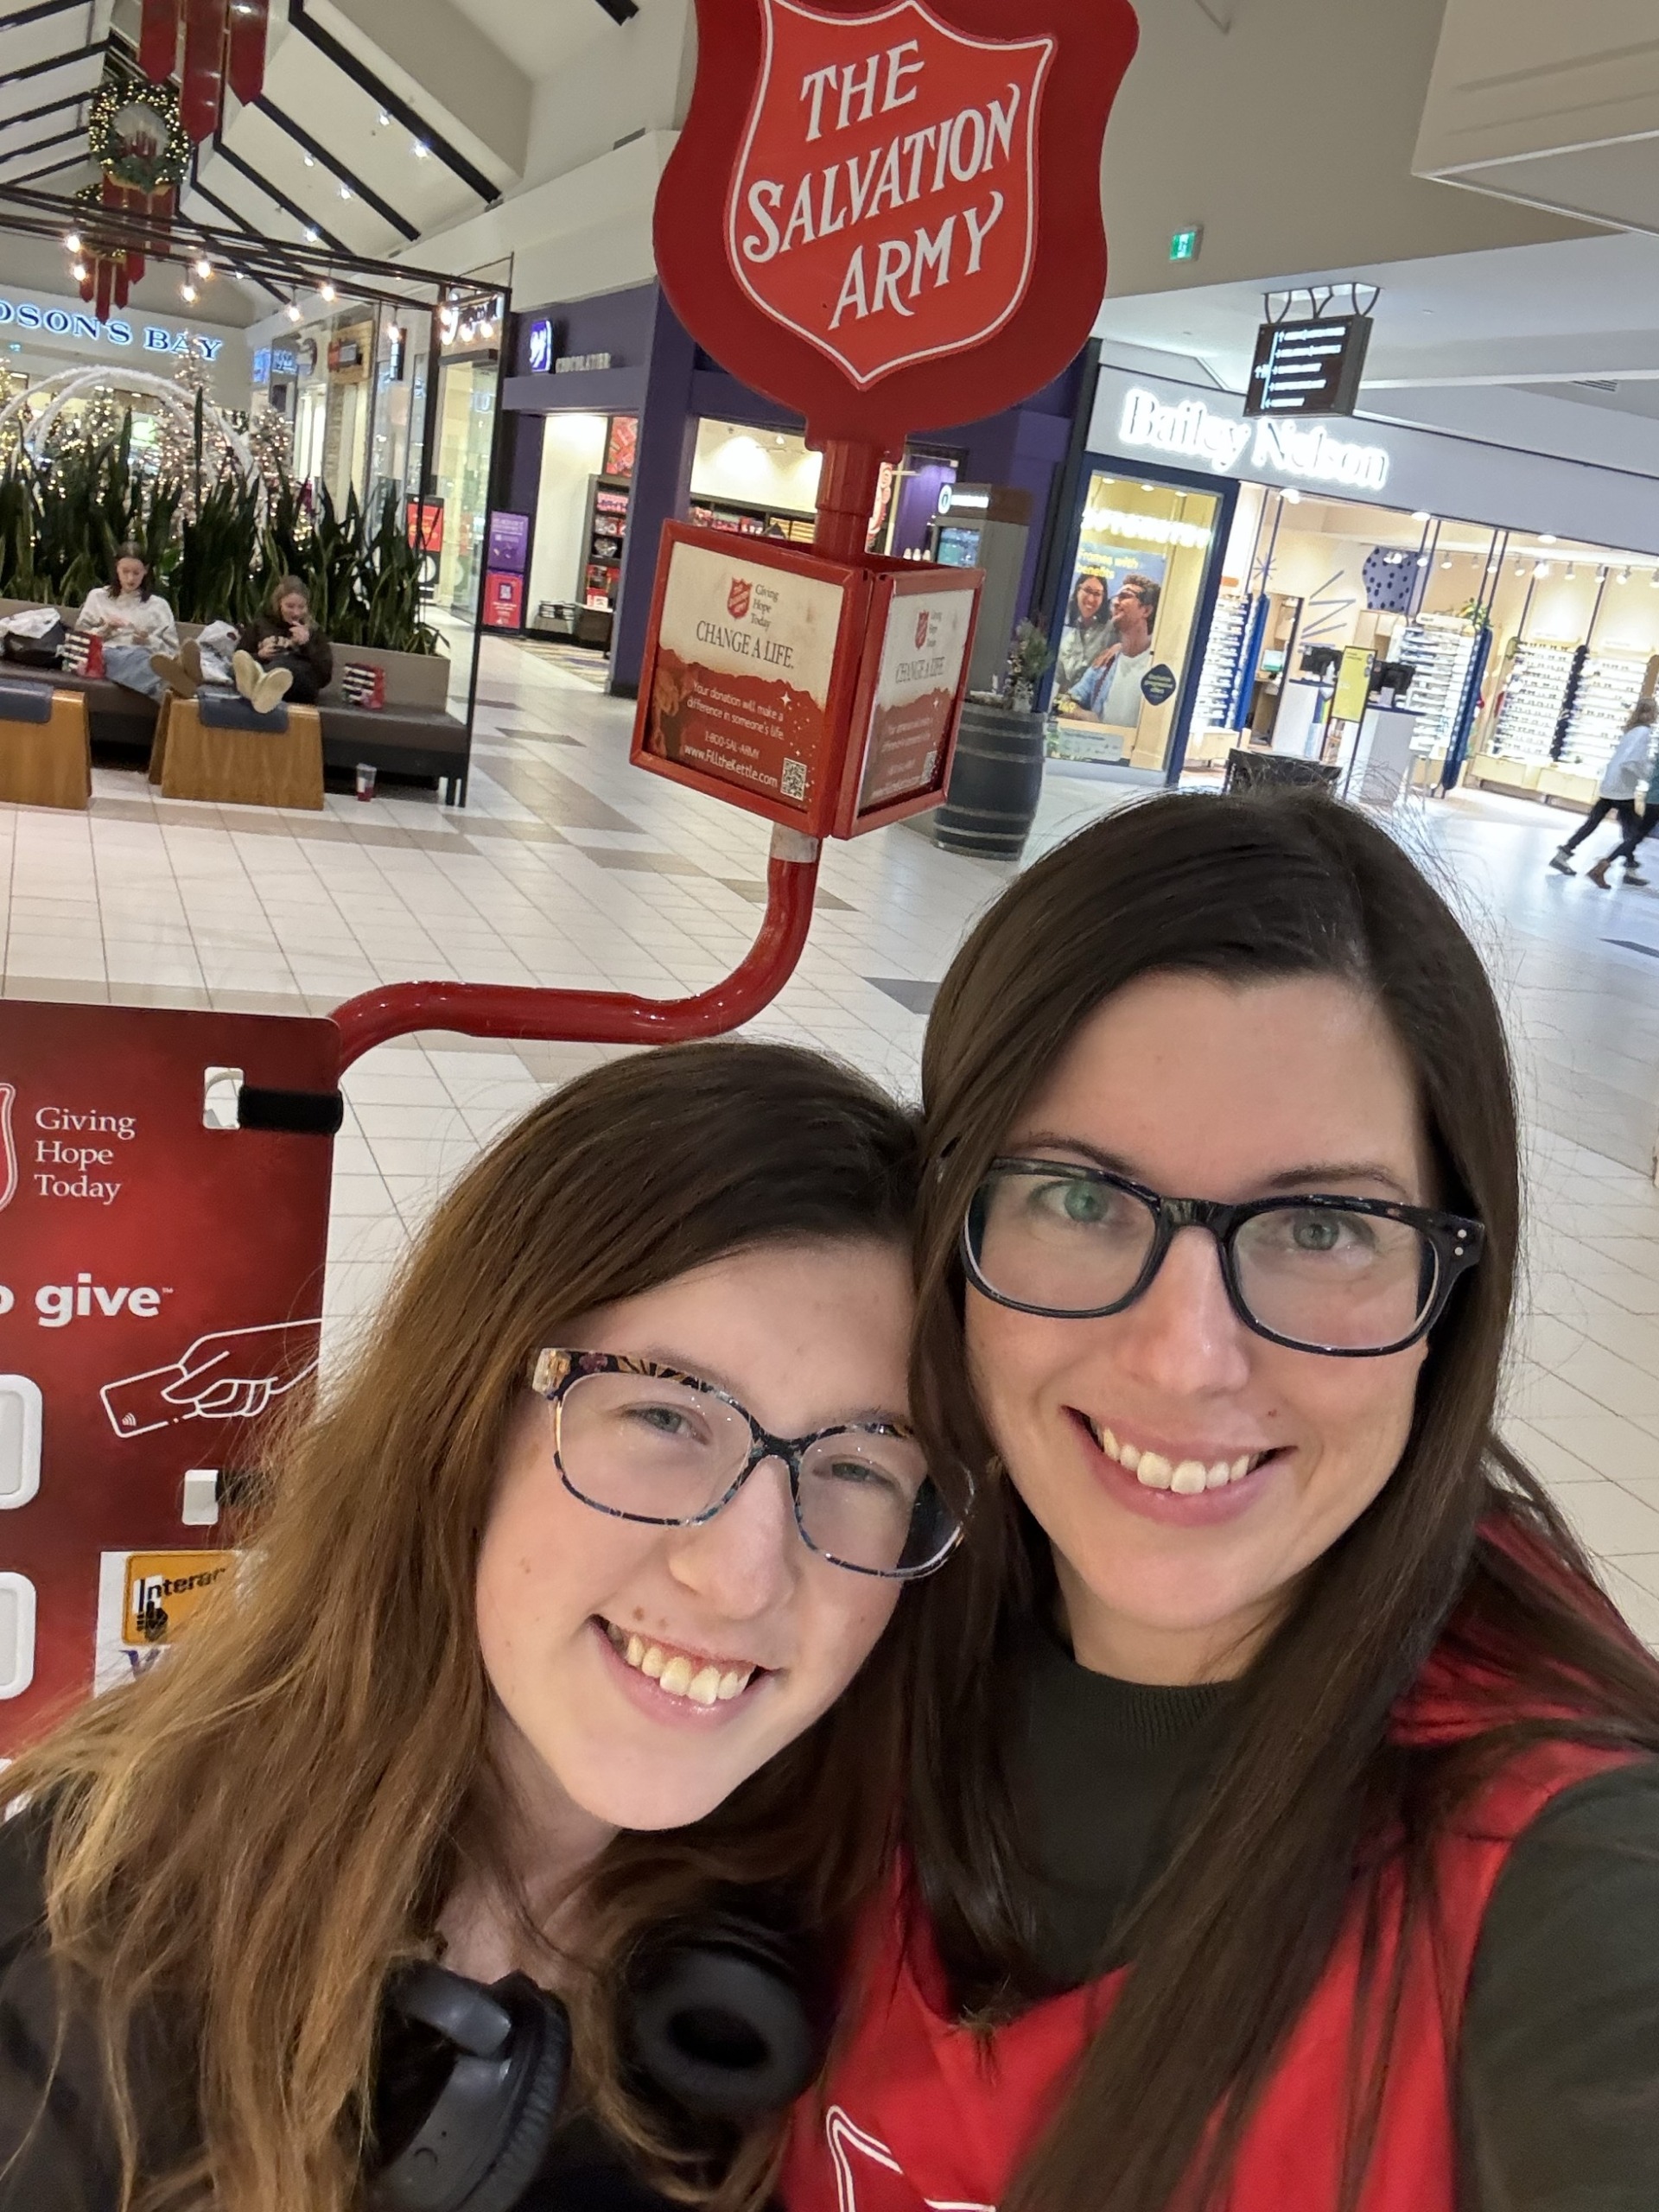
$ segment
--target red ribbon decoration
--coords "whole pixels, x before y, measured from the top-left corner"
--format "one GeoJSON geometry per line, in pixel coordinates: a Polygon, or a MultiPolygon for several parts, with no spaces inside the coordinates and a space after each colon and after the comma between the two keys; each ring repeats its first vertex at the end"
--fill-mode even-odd
{"type": "Polygon", "coordinates": [[[172,77],[177,59],[181,0],[143,0],[142,26],[138,50],[139,67],[151,82],[164,82],[172,77]]]}
{"type": "Polygon", "coordinates": [[[228,50],[227,80],[237,99],[245,105],[257,99],[264,88],[270,0],[231,0],[228,50]]]}
{"type": "Polygon", "coordinates": [[[225,54],[228,0],[186,0],[184,62],[181,81],[181,111],[185,130],[193,143],[200,143],[212,136],[220,122],[223,106],[225,54]]]}

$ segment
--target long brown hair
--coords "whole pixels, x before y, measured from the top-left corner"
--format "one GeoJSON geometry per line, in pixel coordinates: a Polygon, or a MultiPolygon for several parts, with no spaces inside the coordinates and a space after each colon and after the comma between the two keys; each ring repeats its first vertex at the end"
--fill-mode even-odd
{"type": "MultiPolygon", "coordinates": [[[[1048,1993],[1033,1951],[1025,1865],[1005,1757],[1022,1621],[1052,1593],[1048,1545],[995,1467],[965,1362],[958,1234],[971,1194],[1031,1096],[1094,1009],[1140,976],[1177,970],[1245,982],[1302,974],[1335,975],[1376,995],[1413,1064],[1446,1206],[1484,1221],[1485,1258],[1458,1288],[1421,1371],[1408,1446],[1382,1494],[1307,1574],[1289,1613],[1236,1692],[1230,1748],[1205,1804],[1122,1936],[1135,1969],[1080,2066],[1071,2094],[1004,2199],[1005,2212],[1154,2212],[1213,2202],[1249,2114],[1356,1901],[1356,1870],[1401,1840],[1404,1895],[1427,1913],[1434,1839],[1446,1816],[1506,1751],[1550,1726],[1598,1744],[1659,1751],[1659,1670],[1597,1587],[1590,1566],[1536,1481],[1495,1433],[1496,1399],[1516,1271],[1521,1199],[1513,1088],[1502,1020],[1479,958],[1446,903],[1395,842],[1359,814],[1319,794],[1255,798],[1170,795],[1130,807],[1087,829],[1020,877],[980,922],[945,979],[927,1032],[915,1406],[935,1457],[977,1471],[986,1484],[958,1569],[927,1592],[908,1827],[922,1890],[961,2012],[995,2023],[1048,1993]],[[1461,1746],[1405,1750],[1389,1738],[1389,1715],[1438,1642],[1450,1638],[1513,1685],[1484,1732],[1461,1746]],[[1524,1716],[1562,1707],[1583,1719],[1554,1725],[1524,1716]]],[[[1345,2203],[1356,2204],[1375,2134],[1381,2071],[1399,1998],[1397,1973],[1375,1989],[1383,2056],[1332,2124],[1345,2146],[1345,2203]]]]}
{"type": "MultiPolygon", "coordinates": [[[[687,1045],[607,1065],[538,1105],[471,1169],[441,1205],[372,1330],[317,1414],[281,1449],[243,1537],[257,1548],[243,1588],[203,1618],[166,1664],[82,1709],[10,1774],[7,1789],[51,1808],[47,1879],[50,1948],[100,2032],[124,2164],[124,2206],[212,2206],[218,2212],[342,2212],[358,2201],[382,1985],[394,1964],[431,1952],[437,1915],[463,1867],[512,1892],[492,1806],[504,1802],[489,1757],[491,1696],[474,1619],[477,1549],[532,1356],[579,1317],[737,1250],[781,1240],[908,1239],[914,1183],[914,1124],[871,1084],[815,1054],[778,1045],[687,1045]],[[198,2137],[183,2154],[149,2158],[143,2074],[130,2055],[160,2019],[187,2044],[198,2137]]],[[[688,2178],[658,2121],[632,2102],[610,1999],[652,1926],[758,1881],[782,1890],[802,1925],[837,1943],[878,1876],[899,1789],[902,1634],[816,1726],[693,1828],[617,1838],[588,1876],[571,2001],[586,2093],[608,2121],[671,2177],[688,2178]]],[[[736,2199],[758,2189],[772,2143],[765,2127],[728,2152],[736,2199]]]]}

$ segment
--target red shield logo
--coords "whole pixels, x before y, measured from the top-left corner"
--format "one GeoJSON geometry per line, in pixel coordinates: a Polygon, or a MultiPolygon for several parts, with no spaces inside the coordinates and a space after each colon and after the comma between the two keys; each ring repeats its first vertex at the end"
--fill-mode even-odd
{"type": "Polygon", "coordinates": [[[915,634],[915,645],[918,651],[927,645],[930,625],[929,613],[925,609],[918,613],[915,634]]]}
{"type": "Polygon", "coordinates": [[[727,259],[741,288],[766,315],[830,357],[861,391],[898,369],[984,342],[1015,315],[1031,282],[1035,251],[1036,151],[1041,105],[1058,43],[1052,35],[1004,41],[973,36],[943,24],[918,0],[855,15],[820,13],[793,0],[762,0],[763,58],[725,211],[727,259]]]}
{"type": "Polygon", "coordinates": [[[741,620],[746,618],[749,611],[753,595],[753,582],[749,580],[734,577],[729,586],[727,602],[728,613],[734,620],[741,620]]]}

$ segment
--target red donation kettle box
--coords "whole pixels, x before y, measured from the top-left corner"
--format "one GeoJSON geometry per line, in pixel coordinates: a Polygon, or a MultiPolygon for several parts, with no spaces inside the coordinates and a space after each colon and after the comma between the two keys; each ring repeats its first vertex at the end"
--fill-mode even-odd
{"type": "Polygon", "coordinates": [[[898,461],[912,428],[978,419],[1014,404],[1061,372],[1087,339],[1105,289],[1106,254],[1099,194],[1100,148],[1111,104],[1135,48],[1136,22],[1126,0],[905,0],[878,9],[837,0],[698,0],[699,63],[690,112],[658,192],[654,236],[661,281],[680,319],[725,368],[806,416],[807,442],[824,454],[812,550],[671,523],[664,533],[632,752],[633,761],[812,836],[849,836],[935,804],[944,794],[966,680],[981,580],[977,572],[885,560],[864,550],[882,462],[898,461]]]}

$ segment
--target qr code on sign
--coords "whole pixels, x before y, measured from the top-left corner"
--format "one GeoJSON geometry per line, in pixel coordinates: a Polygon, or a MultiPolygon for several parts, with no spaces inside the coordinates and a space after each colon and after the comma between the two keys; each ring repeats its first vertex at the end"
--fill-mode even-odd
{"type": "Polygon", "coordinates": [[[808,769],[806,764],[801,761],[786,758],[783,763],[780,783],[781,792],[785,798],[797,801],[804,801],[807,796],[808,784],[808,769]]]}

